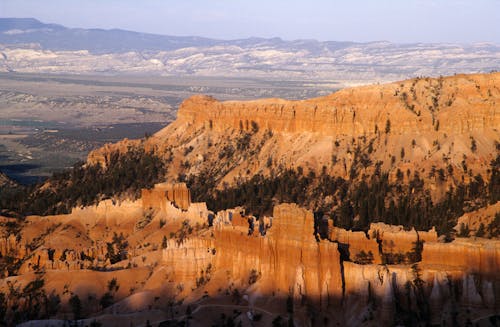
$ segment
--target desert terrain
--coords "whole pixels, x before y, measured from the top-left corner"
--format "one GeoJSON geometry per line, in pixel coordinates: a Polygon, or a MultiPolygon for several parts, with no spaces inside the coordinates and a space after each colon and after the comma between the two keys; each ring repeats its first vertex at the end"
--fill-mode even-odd
{"type": "Polygon", "coordinates": [[[500,73],[492,73],[429,78],[417,78],[386,84],[343,89],[332,94],[309,99],[287,100],[271,98],[246,101],[221,99],[205,95],[191,96],[180,103],[175,121],[157,132],[138,139],[111,143],[90,152],[85,163],[51,177],[34,188],[11,187],[9,193],[2,193],[0,306],[1,320],[6,324],[63,326],[68,320],[87,326],[181,326],[292,326],[468,325],[489,326],[498,323],[499,292],[500,234],[500,73]]]}
{"type": "Polygon", "coordinates": [[[142,33],[132,31],[71,28],[60,25],[43,23],[35,19],[0,18],[0,72],[51,74],[150,76],[233,78],[246,79],[251,78],[269,81],[296,81],[333,83],[343,87],[394,81],[420,76],[451,75],[455,73],[487,73],[498,69],[500,61],[500,46],[490,42],[466,43],[394,43],[386,41],[365,42],[321,41],[309,39],[285,40],[277,37],[271,38],[252,37],[241,39],[227,40],[188,36],[183,37],[142,33]]]}
{"type": "Polygon", "coordinates": [[[304,98],[326,94],[336,89],[332,86],[321,83],[282,82],[251,79],[141,77],[53,75],[0,73],[0,171],[22,183],[33,183],[44,179],[54,172],[73,166],[76,162],[84,160],[89,152],[109,142],[116,142],[125,138],[136,139],[152,134],[175,119],[177,107],[184,98],[200,93],[207,93],[222,99],[250,99],[264,97],[304,98]]]}

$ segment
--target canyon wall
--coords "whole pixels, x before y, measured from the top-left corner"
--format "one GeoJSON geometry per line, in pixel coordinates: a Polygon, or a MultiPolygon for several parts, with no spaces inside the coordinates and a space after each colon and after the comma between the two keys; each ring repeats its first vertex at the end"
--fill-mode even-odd
{"type": "Polygon", "coordinates": [[[141,140],[125,140],[116,144],[109,144],[88,154],[88,163],[107,167],[114,152],[122,153],[138,148],[156,155],[169,165],[165,180],[172,182],[178,180],[179,175],[196,176],[204,173],[216,182],[218,188],[235,185],[239,181],[247,180],[256,174],[268,176],[285,168],[297,170],[299,166],[306,172],[313,171],[318,175],[325,170],[329,175],[350,179],[364,174],[369,177],[376,171],[375,166],[380,165],[380,170],[389,174],[389,182],[409,184],[416,172],[425,181],[424,188],[429,190],[434,202],[440,200],[451,187],[455,187],[462,181],[467,185],[479,174],[485,182],[489,179],[490,162],[496,157],[496,143],[500,138],[500,111],[497,105],[500,101],[500,73],[489,74],[461,75],[439,78],[420,78],[382,85],[374,85],[342,90],[328,96],[306,100],[263,99],[252,101],[219,101],[208,96],[199,95],[187,99],[181,104],[175,121],[149,138],[141,140]],[[366,164],[360,165],[360,156],[366,164]]]}
{"type": "Polygon", "coordinates": [[[439,120],[439,130],[446,133],[465,133],[494,128],[500,125],[500,113],[496,105],[500,98],[500,73],[484,75],[461,75],[440,79],[420,79],[383,85],[375,85],[342,90],[328,96],[309,100],[289,101],[278,99],[269,99],[244,102],[231,101],[221,102],[207,96],[194,96],[184,101],[178,111],[178,122],[211,128],[217,131],[223,131],[228,128],[250,130],[256,127],[284,133],[302,133],[307,132],[325,135],[338,135],[357,136],[375,134],[376,124],[381,130],[385,128],[387,120],[391,120],[391,132],[396,134],[432,132],[435,128],[435,121],[439,120]]]}
{"type": "MultiPolygon", "coordinates": [[[[466,315],[467,310],[474,309],[471,317],[490,314],[500,306],[500,280],[497,272],[500,262],[500,241],[476,238],[458,239],[450,243],[439,242],[435,231],[404,231],[401,226],[392,226],[379,223],[372,224],[368,233],[348,231],[329,225],[329,239],[321,239],[315,232],[313,213],[294,204],[281,204],[274,207],[272,218],[247,216],[243,207],[229,209],[214,214],[208,211],[204,203],[191,203],[186,211],[173,205],[163,184],[154,189],[144,192],[149,198],[132,202],[113,203],[107,200],[96,206],[76,209],[69,215],[41,217],[28,217],[18,236],[3,230],[0,247],[2,253],[23,259],[16,276],[10,276],[9,280],[24,279],[35,271],[44,271],[49,274],[80,272],[103,269],[109,277],[114,270],[149,269],[150,280],[143,281],[148,288],[169,289],[168,295],[194,302],[201,293],[215,298],[224,294],[224,290],[239,290],[248,296],[282,299],[291,298],[298,316],[305,304],[324,312],[337,312],[347,325],[358,325],[373,321],[386,325],[394,323],[414,312],[434,323],[453,320],[456,313],[466,315]],[[421,257],[416,263],[382,264],[385,252],[412,252],[417,241],[423,242],[421,257]],[[111,264],[110,243],[115,254],[121,253],[120,241],[115,241],[119,233],[130,245],[118,262],[111,264]],[[137,226],[150,212],[154,212],[145,226],[137,226]],[[162,249],[150,247],[150,243],[160,244],[163,237],[162,249]],[[373,259],[368,261],[363,254],[372,253],[373,259]],[[160,219],[165,219],[164,223],[158,225],[160,219]]],[[[190,204],[189,194],[181,184],[179,198],[190,204]]],[[[71,281],[82,296],[87,296],[79,287],[79,281],[71,281]]],[[[11,220],[2,217],[4,223],[11,220]]]]}
{"type": "Polygon", "coordinates": [[[498,269],[500,266],[500,240],[495,240],[462,238],[458,238],[450,243],[440,243],[432,242],[424,243],[424,249],[422,255],[422,264],[439,268],[442,267],[450,267],[454,269],[459,269],[465,272],[485,276],[498,278],[498,269]]]}
{"type": "Polygon", "coordinates": [[[141,192],[141,196],[143,208],[160,208],[163,210],[165,210],[167,202],[171,203],[175,206],[183,210],[188,210],[191,202],[190,192],[185,183],[163,183],[159,184],[156,184],[152,190],[144,189],[141,192]]]}
{"type": "Polygon", "coordinates": [[[379,252],[379,245],[376,238],[369,238],[364,232],[360,231],[355,232],[336,227],[333,226],[330,230],[329,239],[338,243],[340,247],[344,247],[346,254],[350,260],[356,261],[354,260],[362,259],[363,253],[367,255],[371,254],[372,263],[377,264],[383,263],[379,252]]]}
{"type": "MultiPolygon", "coordinates": [[[[205,203],[191,203],[189,190],[184,183],[176,184],[164,184],[156,184],[154,188],[142,190],[143,197],[135,201],[124,201],[104,200],[94,206],[73,208],[71,214],[41,217],[37,216],[31,216],[27,217],[19,234],[7,234],[0,239],[0,254],[23,260],[19,268],[19,274],[42,270],[68,270],[97,269],[110,265],[109,250],[109,243],[114,243],[117,237],[126,238],[133,234],[139,235],[156,230],[153,224],[172,224],[176,227],[186,220],[194,226],[207,225],[209,212],[205,203]]],[[[145,250],[131,249],[122,257],[131,261],[145,250]]],[[[120,251],[115,243],[112,247],[116,253],[120,251]]],[[[5,222],[17,220],[4,218],[5,222]]]]}
{"type": "Polygon", "coordinates": [[[181,267],[180,272],[175,268],[176,274],[182,274],[182,279],[193,284],[193,276],[198,276],[200,271],[206,268],[210,264],[211,269],[221,274],[218,278],[228,278],[240,287],[250,285],[252,277],[259,280],[259,292],[266,294],[274,293],[285,297],[292,294],[298,303],[304,298],[309,298],[321,307],[338,304],[342,294],[342,283],[340,267],[340,257],[336,244],[326,241],[317,242],[313,234],[314,219],[312,213],[293,204],[284,204],[274,207],[272,226],[266,236],[257,235],[248,235],[248,226],[241,226],[237,219],[233,219],[231,225],[218,224],[214,230],[214,240],[210,242],[206,240],[190,241],[172,246],[163,251],[163,263],[181,267]],[[200,242],[201,248],[192,246],[200,242]]]}
{"type": "Polygon", "coordinates": [[[171,249],[163,250],[163,261],[169,265],[179,264],[183,280],[191,278],[191,286],[209,266],[212,281],[219,284],[231,283],[237,287],[245,288],[256,282],[253,292],[293,297],[295,305],[299,307],[305,301],[325,310],[342,307],[346,325],[358,325],[374,319],[384,324],[395,323],[395,315],[404,315],[411,311],[424,315],[433,323],[452,320],[454,313],[465,308],[474,308],[482,313],[491,313],[500,303],[500,281],[496,272],[499,265],[499,241],[489,240],[459,239],[450,243],[438,243],[435,230],[427,232],[403,231],[401,227],[382,224],[373,224],[371,230],[382,244],[385,239],[395,243],[390,251],[413,251],[417,239],[423,242],[422,260],[414,264],[380,265],[381,255],[376,238],[368,238],[366,233],[347,231],[332,226],[330,235],[331,241],[315,239],[313,213],[292,204],[282,204],[275,207],[270,227],[265,236],[248,233],[248,221],[242,209],[228,210],[218,214],[218,223],[214,225],[213,240],[203,239],[176,245],[171,249]],[[352,262],[362,250],[366,253],[370,250],[374,255],[373,263],[359,264],[352,262]],[[341,259],[341,246],[347,246],[349,257],[341,259]]]}
{"type": "Polygon", "coordinates": [[[429,231],[417,231],[413,228],[407,231],[401,226],[388,225],[384,223],[371,223],[368,233],[371,237],[381,242],[381,251],[384,253],[401,253],[403,254],[415,251],[418,242],[436,242],[438,237],[436,230],[434,228],[429,231]]]}

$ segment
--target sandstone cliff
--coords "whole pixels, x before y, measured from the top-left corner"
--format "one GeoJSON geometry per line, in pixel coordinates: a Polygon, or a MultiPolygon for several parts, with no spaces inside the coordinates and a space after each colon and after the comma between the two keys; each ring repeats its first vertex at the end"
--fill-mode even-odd
{"type": "Polygon", "coordinates": [[[192,287],[196,279],[207,278],[206,273],[208,266],[214,279],[228,283],[227,278],[239,287],[245,287],[258,280],[259,292],[265,294],[275,293],[284,296],[292,295],[299,304],[305,297],[313,300],[318,306],[326,308],[330,305],[338,304],[342,294],[342,282],[340,268],[340,259],[336,244],[327,241],[317,242],[313,234],[314,226],[312,213],[293,204],[285,204],[275,207],[272,226],[267,236],[247,235],[248,226],[241,227],[235,219],[233,224],[215,226],[213,241],[201,239],[172,244],[163,251],[163,261],[168,265],[174,267],[173,273],[188,286],[192,287]],[[204,275],[198,274],[204,270],[204,275]],[[253,282],[248,281],[255,278],[253,282]]]}
{"type": "Polygon", "coordinates": [[[461,270],[470,273],[479,274],[496,278],[498,277],[498,268],[500,264],[500,240],[495,240],[459,238],[450,243],[437,243],[433,242],[425,243],[422,255],[422,263],[431,266],[435,266],[439,267],[443,266],[461,270]]]}
{"type": "Polygon", "coordinates": [[[183,210],[188,210],[191,203],[189,190],[185,183],[175,184],[164,183],[162,184],[158,184],[151,190],[143,189],[141,197],[142,203],[144,208],[160,208],[164,211],[166,208],[166,203],[169,202],[175,206],[183,210]]]}
{"type": "MultiPolygon", "coordinates": [[[[243,207],[230,209],[214,214],[208,211],[205,204],[192,203],[185,185],[162,185],[148,191],[144,190],[145,199],[115,203],[109,199],[96,206],[76,209],[69,215],[27,218],[16,236],[2,224],[3,237],[0,241],[1,254],[20,258],[21,264],[16,276],[10,276],[0,281],[0,288],[7,293],[11,284],[23,287],[42,274],[47,280],[44,289],[47,294],[54,292],[62,296],[63,303],[68,304],[69,294],[77,294],[82,298],[97,299],[106,293],[106,284],[115,277],[121,287],[113,292],[116,303],[112,311],[126,313],[164,307],[180,301],[196,306],[200,298],[211,297],[216,305],[228,297],[241,308],[242,297],[247,299],[249,308],[260,303],[277,303],[276,309],[268,308],[277,314],[284,314],[286,298],[291,299],[295,320],[301,324],[310,324],[312,318],[325,319],[332,325],[367,325],[406,323],[416,315],[433,323],[452,322],[459,314],[462,320],[491,315],[500,302],[497,271],[500,263],[499,241],[482,239],[458,239],[450,243],[439,243],[435,232],[404,231],[401,226],[372,224],[369,233],[347,231],[330,225],[328,239],[321,240],[316,232],[313,213],[294,204],[276,205],[271,218],[247,216],[243,207]],[[411,251],[417,241],[423,242],[422,259],[414,264],[381,265],[383,255],[392,251],[411,251]],[[373,261],[359,260],[361,251],[374,253],[373,261]],[[175,207],[171,200],[190,204],[187,210],[175,207]],[[165,189],[179,191],[173,195],[165,189]]],[[[88,310],[95,313],[103,309],[89,300],[88,310]]],[[[3,217],[2,223],[15,221],[3,217]]]]}
{"type": "Polygon", "coordinates": [[[381,242],[381,251],[385,253],[405,253],[414,251],[415,247],[417,246],[417,242],[437,242],[438,236],[434,228],[429,231],[417,231],[413,228],[408,231],[404,230],[403,226],[393,226],[382,223],[372,223],[368,232],[369,235],[381,242]]]}
{"type": "Polygon", "coordinates": [[[343,135],[357,137],[363,135],[368,136],[376,133],[375,125],[384,130],[388,118],[392,119],[390,131],[395,134],[422,134],[435,131],[435,122],[439,121],[439,132],[451,134],[459,134],[484,131],[494,128],[500,124],[500,119],[496,104],[500,96],[498,88],[500,81],[500,73],[481,75],[460,75],[452,77],[435,79],[418,79],[379,86],[368,86],[342,90],[326,97],[300,101],[289,101],[278,99],[272,99],[243,102],[228,101],[220,102],[208,96],[194,96],[183,102],[179,109],[178,116],[179,123],[210,127],[216,131],[223,132],[226,128],[252,130],[252,121],[260,128],[283,133],[316,133],[322,135],[339,136],[343,135]]]}
{"type": "Polygon", "coordinates": [[[268,174],[277,167],[302,168],[320,173],[325,166],[329,174],[349,178],[352,166],[368,176],[375,171],[374,164],[380,162],[382,171],[388,171],[392,179],[396,181],[398,169],[402,172],[402,182],[408,183],[412,176],[406,171],[417,172],[426,180],[426,186],[436,198],[442,196],[447,188],[463,180],[467,182],[478,173],[486,181],[489,162],[495,157],[495,142],[499,141],[500,110],[500,72],[480,75],[459,75],[442,78],[421,78],[388,84],[345,89],[325,97],[299,101],[268,99],[242,102],[234,101],[220,102],[208,96],[194,96],[184,101],[179,108],[177,120],[147,140],[139,141],[127,140],[92,152],[87,159],[89,164],[99,163],[104,166],[109,162],[109,156],[113,151],[124,152],[132,147],[142,147],[157,154],[170,164],[167,179],[176,180],[179,173],[194,175],[207,172],[222,185],[250,177],[257,173],[268,174]],[[360,153],[372,164],[357,168],[360,153]],[[440,177],[435,173],[441,170],[445,173],[440,177]]]}
{"type": "MultiPolygon", "coordinates": [[[[60,293],[67,313],[70,291],[86,299],[105,296],[107,281],[116,276],[123,286],[113,291],[117,302],[110,310],[89,301],[89,313],[127,312],[140,308],[164,310],[169,305],[172,317],[188,310],[183,304],[211,308],[230,302],[240,310],[245,296],[250,312],[259,306],[271,323],[273,315],[296,319],[299,325],[312,325],[315,318],[333,325],[351,325],[404,324],[413,319],[423,319],[430,323],[452,323],[458,316],[465,320],[493,314],[500,302],[498,271],[500,260],[498,240],[458,239],[450,243],[441,243],[434,229],[423,231],[378,223],[372,224],[367,232],[348,231],[326,222],[326,239],[321,239],[312,211],[272,198],[273,214],[249,216],[242,207],[211,212],[205,203],[193,203],[187,185],[171,183],[193,175],[214,178],[219,189],[246,180],[258,173],[269,177],[283,168],[301,168],[308,172],[354,179],[385,172],[400,185],[410,184],[413,174],[425,178],[424,188],[436,198],[442,197],[448,188],[475,179],[487,181],[489,162],[495,157],[500,123],[500,73],[432,79],[428,78],[344,90],[323,98],[300,101],[273,99],[245,102],[223,102],[204,96],[191,97],[181,105],[176,121],[150,138],[108,145],[90,154],[87,165],[99,164],[106,169],[116,154],[140,147],[159,156],[168,164],[167,182],[141,192],[140,199],[119,201],[111,198],[89,207],[75,208],[70,214],[41,217],[32,215],[21,221],[2,217],[0,247],[2,268],[11,260],[17,269],[4,269],[0,289],[12,293],[14,283],[21,290],[40,275],[58,279],[44,285],[45,294],[60,293]],[[442,178],[432,174],[442,170],[442,178]],[[352,175],[353,165],[359,173],[352,175]],[[89,285],[95,280],[98,287],[89,285]]],[[[314,201],[337,210],[340,205],[331,195],[329,199],[318,193],[314,201]]],[[[494,210],[486,212],[474,211],[461,218],[471,223],[484,213],[490,221],[494,210]]],[[[378,221],[375,210],[369,204],[370,221],[378,221]]],[[[382,198],[382,206],[389,206],[390,198],[382,198]]],[[[362,218],[351,215],[351,223],[362,218]]]]}

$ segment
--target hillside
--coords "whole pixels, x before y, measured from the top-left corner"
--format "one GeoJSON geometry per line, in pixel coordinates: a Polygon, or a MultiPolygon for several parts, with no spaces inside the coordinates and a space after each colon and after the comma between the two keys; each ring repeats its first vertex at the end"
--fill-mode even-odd
{"type": "Polygon", "coordinates": [[[206,202],[211,210],[220,210],[242,205],[255,214],[270,214],[274,205],[284,202],[295,202],[316,212],[322,212],[334,219],[339,226],[367,230],[370,222],[380,221],[423,229],[436,226],[440,234],[449,233],[463,214],[497,201],[499,197],[499,139],[500,113],[498,109],[500,73],[459,76],[415,79],[395,83],[346,89],[325,97],[299,101],[268,99],[243,102],[235,101],[220,102],[208,96],[194,96],[184,101],[179,108],[177,120],[151,137],[140,140],[125,140],[91,152],[85,165],[56,176],[29,195],[30,201],[21,202],[4,197],[1,203],[15,211],[43,214],[68,212],[75,206],[92,204],[107,198],[137,198],[141,188],[148,188],[161,181],[187,182],[196,201],[206,202]]]}
{"type": "MultiPolygon", "coordinates": [[[[383,186],[391,183],[394,188],[383,196],[386,207],[392,198],[397,204],[401,194],[420,194],[436,204],[448,197],[474,207],[478,197],[495,197],[499,187],[487,182],[498,167],[500,112],[498,108],[500,93],[500,73],[482,75],[460,75],[438,79],[426,78],[343,90],[326,97],[300,101],[272,99],[243,102],[219,102],[207,96],[192,97],[181,104],[176,121],[147,140],[127,141],[107,146],[90,154],[87,163],[106,166],[112,153],[124,153],[131,147],[144,148],[167,162],[167,180],[187,180],[201,200],[210,201],[209,196],[216,189],[223,193],[224,189],[243,189],[257,176],[267,179],[280,178],[287,171],[294,171],[315,181],[324,175],[341,179],[349,189],[360,183],[383,186]],[[488,186],[492,193],[487,195],[488,186]]],[[[322,199],[308,193],[301,204],[315,210],[335,207],[338,197],[335,189],[330,191],[331,198],[324,188],[319,190],[322,199]]],[[[230,195],[226,192],[219,199],[230,195]]],[[[240,202],[244,200],[240,191],[240,202]]]]}
{"type": "MultiPolygon", "coordinates": [[[[334,226],[332,222],[294,204],[277,204],[270,216],[254,217],[240,207],[212,213],[204,203],[193,203],[185,184],[163,184],[142,192],[137,201],[101,201],[98,205],[75,209],[68,215],[30,216],[23,220],[1,217],[0,264],[3,274],[0,284],[0,321],[10,325],[28,321],[23,326],[48,323],[61,326],[69,319],[79,320],[83,324],[98,322],[106,326],[136,325],[185,324],[200,326],[241,324],[259,326],[295,324],[317,326],[355,325],[368,326],[428,323],[492,320],[499,300],[497,268],[500,257],[499,239],[457,237],[453,242],[443,243],[434,229],[427,231],[405,230],[401,227],[372,222],[367,233],[350,231],[334,226]]],[[[489,208],[498,211],[500,202],[489,208]]],[[[489,224],[488,230],[500,228],[489,224]]]]}
{"type": "Polygon", "coordinates": [[[7,187],[15,185],[15,182],[14,182],[10,179],[4,174],[0,172],[0,188],[7,187]]]}
{"type": "Polygon", "coordinates": [[[469,174],[486,174],[485,166],[495,157],[495,147],[499,140],[500,114],[498,108],[500,97],[500,73],[481,75],[460,75],[438,79],[428,78],[416,79],[388,84],[345,89],[325,97],[300,101],[269,99],[244,102],[233,101],[221,102],[206,96],[194,96],[184,101],[179,108],[177,120],[145,141],[126,141],[105,147],[90,154],[89,163],[104,162],[106,154],[115,150],[124,150],[127,146],[142,144],[164,158],[168,151],[173,151],[173,165],[177,167],[179,161],[187,161],[194,164],[183,172],[189,175],[215,165],[217,161],[233,161],[232,166],[217,177],[231,184],[234,176],[247,176],[266,171],[281,164],[286,167],[299,166],[319,172],[325,165],[329,171],[346,177],[353,160],[353,152],[358,148],[367,155],[372,163],[382,162],[381,169],[393,171],[407,167],[414,171],[423,172],[434,164],[438,168],[448,165],[459,169],[452,175],[460,178],[469,174]],[[253,156],[245,156],[248,152],[236,147],[230,158],[224,158],[225,139],[247,141],[244,150],[254,150],[253,156]],[[468,169],[464,172],[462,165],[463,160],[468,169]],[[391,156],[396,156],[396,161],[391,163],[391,156]],[[275,157],[269,165],[267,159],[275,157]],[[196,160],[201,153],[203,160],[196,160]],[[406,151],[401,157],[401,149],[406,151]],[[334,155],[339,160],[331,160],[334,155]]]}
{"type": "Polygon", "coordinates": [[[379,325],[484,324],[496,322],[499,302],[500,224],[500,73],[406,80],[389,84],[346,89],[324,97],[299,101],[276,99],[220,102],[209,96],[194,96],[181,103],[176,121],[149,137],[109,144],[89,154],[87,162],[55,175],[39,186],[0,194],[0,207],[21,214],[19,218],[0,217],[0,308],[0,322],[8,325],[26,323],[63,325],[69,317],[84,324],[123,325],[189,325],[298,326],[379,325]]]}

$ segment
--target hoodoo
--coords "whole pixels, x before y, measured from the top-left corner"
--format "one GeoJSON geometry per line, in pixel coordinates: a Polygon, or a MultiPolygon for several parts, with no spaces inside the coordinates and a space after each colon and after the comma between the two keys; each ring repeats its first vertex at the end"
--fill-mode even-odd
{"type": "Polygon", "coordinates": [[[500,73],[432,78],[420,78],[388,84],[346,89],[324,97],[298,101],[275,99],[221,102],[209,96],[194,96],[181,103],[177,120],[149,138],[111,143],[89,154],[87,162],[66,173],[54,176],[33,190],[28,190],[23,201],[14,192],[7,212],[11,217],[0,217],[0,309],[0,321],[10,325],[51,317],[60,326],[70,314],[83,325],[188,325],[321,326],[440,325],[479,324],[497,321],[500,302],[500,201],[500,73]]]}

